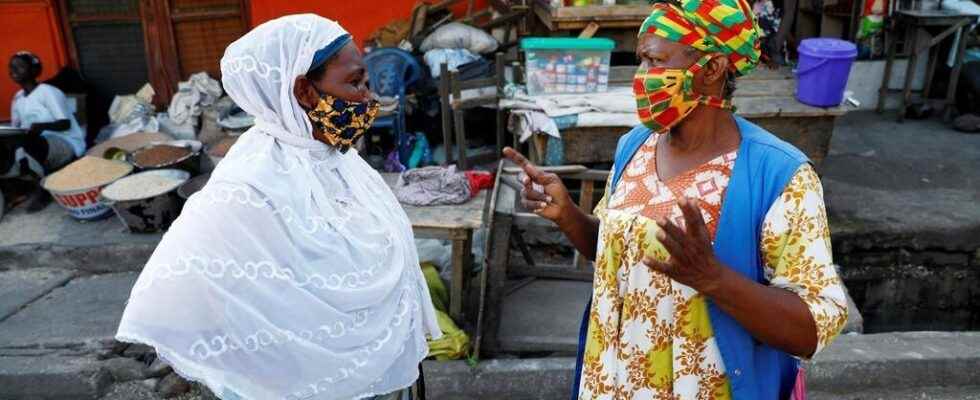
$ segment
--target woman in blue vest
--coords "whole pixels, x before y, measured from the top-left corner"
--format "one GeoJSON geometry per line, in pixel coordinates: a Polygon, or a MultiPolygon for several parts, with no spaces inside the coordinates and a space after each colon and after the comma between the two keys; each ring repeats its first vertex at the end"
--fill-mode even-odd
{"type": "Polygon", "coordinates": [[[523,205],[556,223],[580,252],[596,261],[593,292],[583,325],[573,399],[789,399],[804,393],[798,360],[811,357],[835,338],[848,318],[844,289],[833,264],[821,183],[806,157],[797,149],[734,114],[730,103],[735,77],[748,73],[759,60],[759,31],[746,0],[682,0],[678,3],[658,3],[641,29],[636,53],[642,63],[633,83],[641,122],[620,140],[610,181],[593,217],[578,210],[557,175],[542,173],[512,148],[504,154],[524,168],[523,205]]]}

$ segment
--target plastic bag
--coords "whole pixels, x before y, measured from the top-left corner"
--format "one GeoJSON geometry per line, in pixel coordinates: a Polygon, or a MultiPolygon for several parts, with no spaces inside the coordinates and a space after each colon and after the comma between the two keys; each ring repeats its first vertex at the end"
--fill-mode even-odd
{"type": "Polygon", "coordinates": [[[430,263],[423,263],[421,267],[423,272],[436,313],[438,325],[443,334],[442,338],[428,341],[429,349],[428,356],[439,361],[455,360],[467,357],[470,349],[470,340],[467,334],[461,329],[457,325],[447,313],[449,302],[449,293],[441,279],[435,266],[430,263]]]}
{"type": "Polygon", "coordinates": [[[424,60],[426,64],[430,69],[430,73],[433,78],[439,78],[441,71],[441,66],[444,62],[450,71],[455,71],[458,67],[479,59],[480,57],[465,49],[433,49],[424,53],[424,60]]]}
{"type": "Polygon", "coordinates": [[[159,131],[170,135],[179,140],[196,140],[196,130],[193,123],[189,121],[182,124],[176,122],[171,119],[167,113],[162,112],[157,114],[156,118],[159,122],[159,131]]]}
{"type": "Polygon", "coordinates": [[[422,42],[420,49],[423,53],[435,49],[467,49],[474,53],[481,54],[493,52],[497,49],[498,45],[497,41],[489,34],[477,28],[457,22],[453,22],[442,26],[437,29],[422,42]]]}
{"type": "Polygon", "coordinates": [[[419,259],[423,263],[430,263],[436,266],[439,271],[446,271],[450,270],[451,258],[451,246],[449,241],[436,239],[416,239],[415,242],[419,259]]]}

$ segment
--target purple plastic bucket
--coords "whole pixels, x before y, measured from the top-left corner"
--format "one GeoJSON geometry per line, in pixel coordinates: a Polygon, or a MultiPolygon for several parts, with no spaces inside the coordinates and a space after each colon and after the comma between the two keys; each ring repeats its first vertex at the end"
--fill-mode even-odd
{"type": "Polygon", "coordinates": [[[851,66],[857,55],[857,48],[852,42],[830,38],[812,38],[803,40],[798,47],[799,57],[799,63],[796,70],[797,82],[797,89],[796,98],[802,103],[819,107],[830,107],[839,105],[842,101],[851,66]]]}

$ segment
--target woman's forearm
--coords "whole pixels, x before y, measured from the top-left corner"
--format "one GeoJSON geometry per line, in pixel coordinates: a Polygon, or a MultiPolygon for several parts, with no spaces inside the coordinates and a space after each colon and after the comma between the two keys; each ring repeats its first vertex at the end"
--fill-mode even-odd
{"type": "Polygon", "coordinates": [[[599,221],[596,217],[586,214],[576,207],[571,207],[569,211],[560,220],[556,221],[561,231],[584,257],[589,260],[594,260],[596,255],[596,249],[599,227],[599,221]]]}
{"type": "Polygon", "coordinates": [[[760,284],[744,277],[730,268],[722,266],[723,272],[716,285],[704,293],[721,309],[733,317],[757,339],[771,346],[800,357],[811,357],[817,348],[817,332],[814,320],[806,304],[795,294],[789,291],[760,284]]]}

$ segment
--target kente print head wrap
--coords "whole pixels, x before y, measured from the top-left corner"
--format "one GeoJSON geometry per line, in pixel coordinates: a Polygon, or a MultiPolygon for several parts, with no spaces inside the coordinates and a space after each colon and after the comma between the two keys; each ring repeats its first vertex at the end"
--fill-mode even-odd
{"type": "Polygon", "coordinates": [[[641,26],[639,34],[651,33],[668,40],[687,45],[703,52],[711,53],[715,52],[725,54],[730,61],[730,68],[738,76],[743,76],[750,72],[759,62],[761,33],[747,0],[680,0],[670,3],[656,3],[654,9],[641,26]]]}

